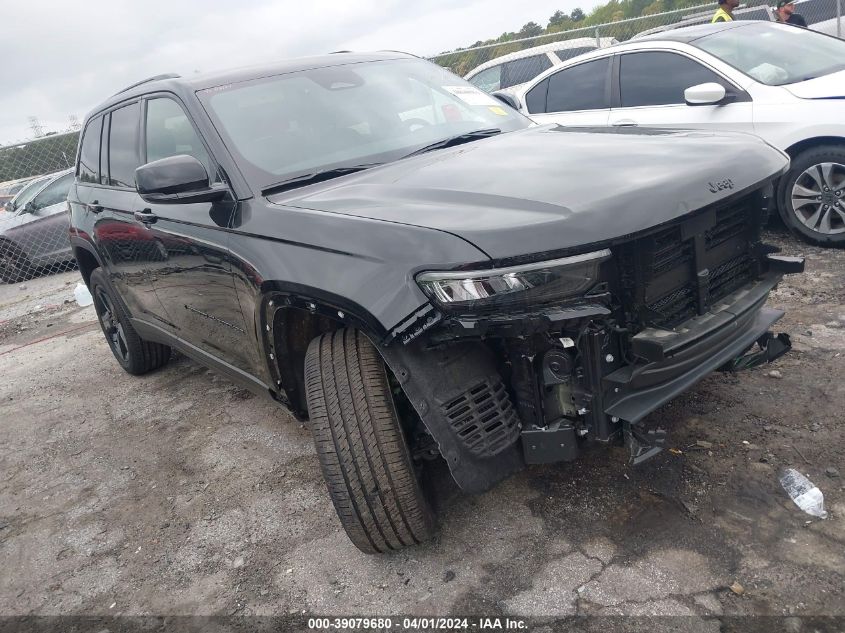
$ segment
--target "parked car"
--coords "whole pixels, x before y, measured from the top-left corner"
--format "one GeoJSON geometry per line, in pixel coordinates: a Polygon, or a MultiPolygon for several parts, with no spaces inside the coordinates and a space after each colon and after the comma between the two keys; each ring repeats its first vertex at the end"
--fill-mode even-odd
{"type": "Polygon", "coordinates": [[[777,208],[785,224],[808,243],[845,247],[845,42],[809,30],[774,23],[737,21],[676,29],[577,57],[544,73],[515,93],[515,105],[539,123],[553,122],[573,126],[672,128],[753,132],[792,157],[791,169],[778,180],[776,194],[777,208]]]}
{"type": "Polygon", "coordinates": [[[153,78],[110,97],[86,118],[71,195],[71,242],[111,351],[127,373],[142,374],[165,365],[173,347],[285,406],[310,426],[327,486],[343,526],[353,543],[364,552],[384,552],[423,541],[433,534],[434,518],[420,479],[428,461],[443,458],[461,489],[482,492],[527,464],[574,460],[584,445],[627,442],[636,462],[659,451],[661,439],[641,427],[645,416],[760,340],[784,312],[764,304],[784,273],[801,271],[803,259],[779,257],[759,240],[774,180],[788,168],[788,156],[752,135],[630,130],[600,133],[537,125],[446,70],[421,59],[397,53],[332,55],[203,76],[153,78]]]}
{"type": "Polygon", "coordinates": [[[7,181],[0,184],[0,208],[15,197],[26,185],[37,177],[28,177],[7,181]]]}
{"type": "Polygon", "coordinates": [[[9,200],[3,206],[3,210],[10,213],[13,213],[36,195],[40,189],[54,174],[48,174],[46,175],[38,176],[28,181],[22,188],[18,190],[17,194],[9,200]]]}
{"type": "Polygon", "coordinates": [[[7,283],[16,283],[31,277],[40,267],[72,261],[74,257],[69,242],[69,220],[67,202],[67,195],[74,178],[73,170],[66,170],[37,180],[24,199],[18,199],[13,211],[0,211],[0,279],[7,283]]]}
{"type": "Polygon", "coordinates": [[[488,94],[504,89],[512,88],[529,81],[545,70],[559,65],[568,59],[590,51],[617,43],[615,38],[578,38],[570,40],[560,41],[530,48],[501,56],[477,66],[465,75],[465,79],[488,94]]]}

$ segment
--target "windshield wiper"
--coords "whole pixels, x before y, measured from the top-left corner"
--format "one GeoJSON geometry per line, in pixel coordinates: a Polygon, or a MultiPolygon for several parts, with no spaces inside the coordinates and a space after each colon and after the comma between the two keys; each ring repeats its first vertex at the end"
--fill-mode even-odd
{"type": "Polygon", "coordinates": [[[408,158],[435,150],[453,146],[472,141],[480,138],[484,138],[496,135],[501,133],[501,129],[497,128],[490,128],[476,130],[451,137],[430,144],[418,149],[402,158],[408,158]]]}
{"type": "Polygon", "coordinates": [[[307,173],[296,176],[265,187],[261,192],[263,196],[281,192],[300,187],[321,182],[345,175],[365,170],[383,164],[381,163],[369,163],[349,166],[345,166],[307,173]]]}

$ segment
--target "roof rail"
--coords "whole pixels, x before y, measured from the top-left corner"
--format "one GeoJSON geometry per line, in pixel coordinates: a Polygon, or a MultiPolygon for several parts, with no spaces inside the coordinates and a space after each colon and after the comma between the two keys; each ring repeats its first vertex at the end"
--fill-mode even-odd
{"type": "Polygon", "coordinates": [[[129,91],[131,89],[149,82],[166,79],[180,78],[180,75],[175,73],[164,73],[166,74],[161,74],[147,78],[132,84],[122,89],[115,93],[115,95],[123,93],[129,91]]]}

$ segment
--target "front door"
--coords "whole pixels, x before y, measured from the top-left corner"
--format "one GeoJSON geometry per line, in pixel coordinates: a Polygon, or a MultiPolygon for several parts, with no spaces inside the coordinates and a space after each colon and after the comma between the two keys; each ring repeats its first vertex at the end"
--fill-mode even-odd
{"type": "MultiPolygon", "coordinates": [[[[171,204],[152,204],[144,202],[138,196],[138,211],[133,218],[156,247],[159,257],[146,265],[153,288],[165,311],[172,333],[184,341],[244,371],[251,369],[247,329],[235,290],[228,248],[228,228],[237,203],[231,200],[209,203],[171,204]]],[[[212,181],[218,180],[218,171],[195,128],[180,103],[169,96],[148,98],[145,103],[143,142],[145,163],[176,155],[191,155],[205,165],[212,181]]]]}
{"type": "Polygon", "coordinates": [[[617,102],[610,111],[610,125],[711,130],[728,130],[753,132],[752,102],[746,93],[716,72],[698,61],[679,53],[666,51],[646,51],[618,55],[619,79],[617,102]],[[685,89],[704,83],[717,83],[725,87],[727,97],[724,103],[713,105],[687,105],[684,96],[685,89]]]}

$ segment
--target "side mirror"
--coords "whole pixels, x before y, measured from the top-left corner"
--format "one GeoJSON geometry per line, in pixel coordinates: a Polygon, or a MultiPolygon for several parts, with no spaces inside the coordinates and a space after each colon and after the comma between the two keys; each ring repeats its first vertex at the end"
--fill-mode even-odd
{"type": "Polygon", "coordinates": [[[690,87],[684,91],[684,95],[687,105],[695,106],[696,105],[715,105],[725,100],[727,94],[724,86],[714,82],[709,82],[690,87]]]}
{"type": "Polygon", "coordinates": [[[228,190],[224,185],[211,185],[206,169],[203,164],[193,156],[185,155],[176,155],[148,163],[135,169],[135,177],[138,193],[145,201],[153,203],[186,203],[215,201],[225,196],[228,190]]]}
{"type": "Polygon", "coordinates": [[[35,213],[36,209],[37,210],[33,202],[31,201],[30,201],[25,204],[23,210],[22,208],[22,213],[26,213],[30,214],[35,213]]]}
{"type": "Polygon", "coordinates": [[[511,93],[503,91],[496,91],[492,93],[492,96],[504,103],[515,110],[520,110],[519,105],[515,97],[511,93]]]}

